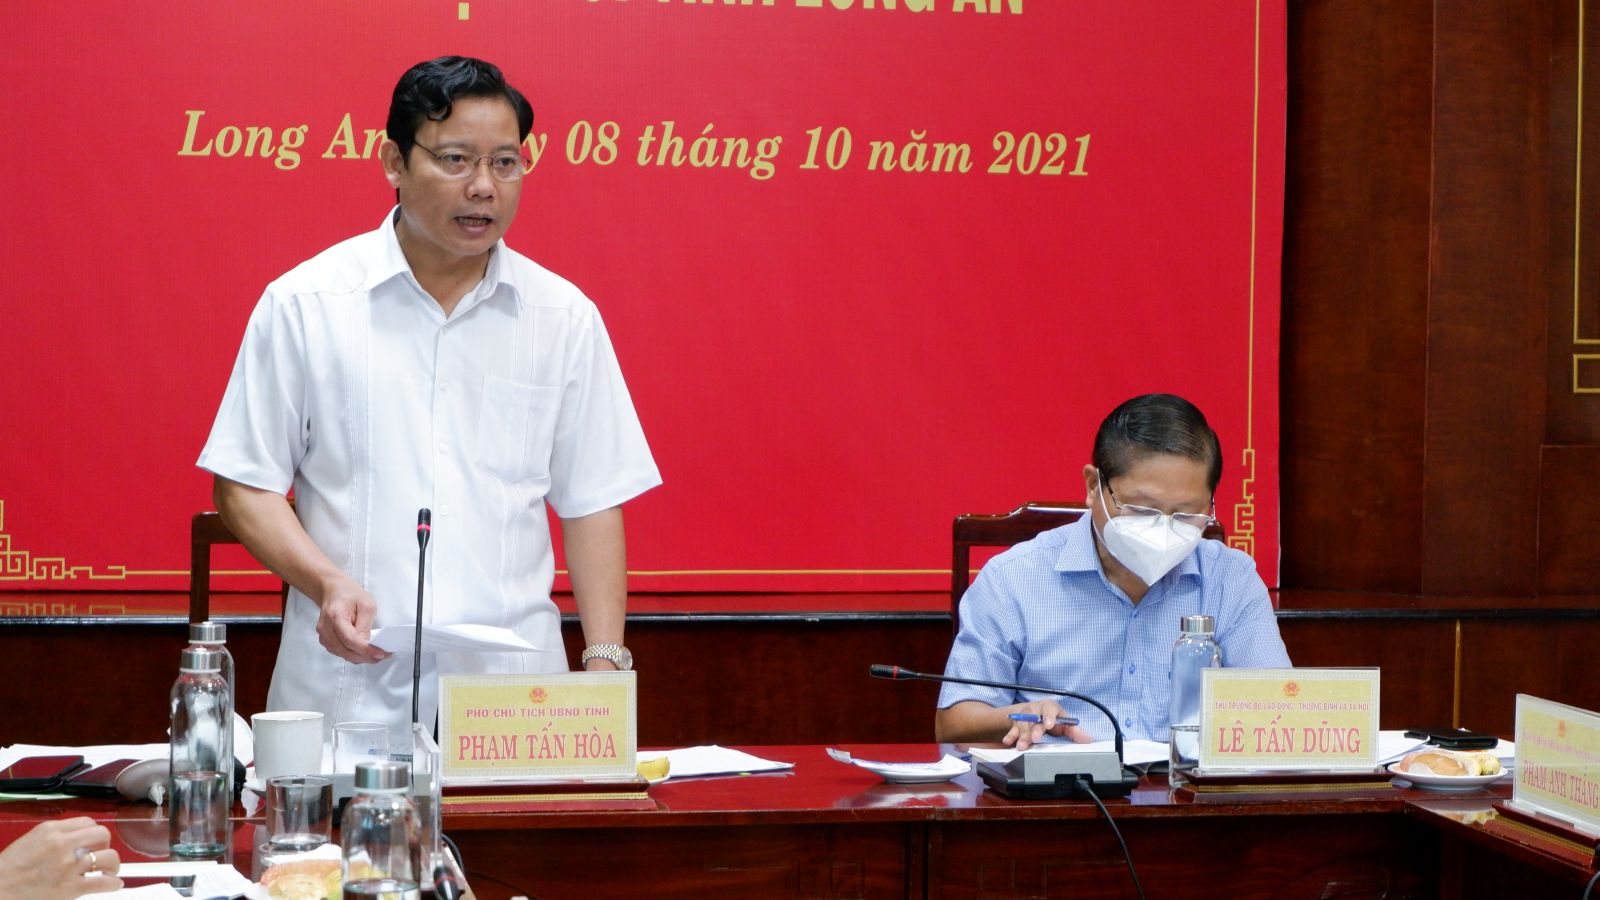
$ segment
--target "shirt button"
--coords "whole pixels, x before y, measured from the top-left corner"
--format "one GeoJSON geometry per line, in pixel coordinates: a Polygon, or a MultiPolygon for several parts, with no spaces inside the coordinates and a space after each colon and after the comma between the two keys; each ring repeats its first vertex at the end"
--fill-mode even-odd
{"type": "Polygon", "coordinates": [[[443,393],[448,393],[450,389],[449,383],[441,383],[439,386],[439,391],[443,393]]]}
{"type": "Polygon", "coordinates": [[[442,441],[438,443],[437,448],[438,452],[442,454],[448,452],[448,445],[442,441]]]}
{"type": "Polygon", "coordinates": [[[1125,728],[1131,729],[1133,724],[1131,718],[1124,720],[1123,724],[1125,728]]]}
{"type": "Polygon", "coordinates": [[[1128,668],[1128,673],[1131,674],[1135,673],[1136,669],[1136,664],[1130,664],[1128,668]]]}
{"type": "Polygon", "coordinates": [[[441,506],[440,511],[441,515],[449,515],[450,511],[450,506],[447,504],[441,506]]]}

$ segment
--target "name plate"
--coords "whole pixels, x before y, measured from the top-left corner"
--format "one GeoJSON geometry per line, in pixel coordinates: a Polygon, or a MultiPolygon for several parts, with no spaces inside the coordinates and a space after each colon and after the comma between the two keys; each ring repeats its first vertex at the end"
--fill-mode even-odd
{"type": "Polygon", "coordinates": [[[440,678],[440,730],[441,774],[446,784],[491,781],[533,781],[578,778],[635,778],[636,742],[636,673],[607,671],[513,675],[447,675],[440,678]]]}
{"type": "Polygon", "coordinates": [[[1513,799],[1514,804],[1571,822],[1582,830],[1600,834],[1600,715],[1571,706],[1519,693],[1516,697],[1514,788],[1513,799]]]}
{"type": "Polygon", "coordinates": [[[1271,770],[1302,769],[1353,770],[1377,768],[1379,708],[1379,670],[1375,668],[1349,669],[1265,669],[1215,668],[1202,671],[1201,741],[1197,763],[1201,770],[1238,769],[1271,770]]]}

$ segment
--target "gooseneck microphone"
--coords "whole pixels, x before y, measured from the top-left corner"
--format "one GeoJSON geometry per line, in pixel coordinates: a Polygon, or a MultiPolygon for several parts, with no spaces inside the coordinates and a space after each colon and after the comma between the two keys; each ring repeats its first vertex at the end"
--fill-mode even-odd
{"type": "Polygon", "coordinates": [[[422,666],[421,658],[422,646],[422,622],[424,614],[424,596],[426,551],[431,535],[431,509],[423,508],[418,511],[416,530],[419,549],[419,557],[417,587],[417,600],[414,641],[414,663],[412,701],[412,724],[417,726],[419,719],[419,701],[422,666]]]}
{"type": "Polygon", "coordinates": [[[1022,778],[993,780],[985,775],[985,781],[1003,793],[1025,799],[1096,794],[1101,797],[1128,795],[1138,783],[1138,776],[1128,772],[1123,763],[1123,733],[1115,717],[1107,707],[1093,698],[1077,692],[1062,689],[979,680],[917,672],[893,665],[874,664],[869,667],[870,676],[894,680],[920,680],[954,683],[1069,697],[1088,703],[1103,713],[1113,727],[1115,760],[1105,759],[1102,766],[1089,757],[1105,754],[1072,754],[1094,771],[1082,773],[1047,772],[1042,763],[1035,766],[1040,772],[1031,772],[1026,761],[1020,766],[1007,764],[1012,774],[1021,774],[1022,778]],[[1091,789],[1079,787],[1079,779],[1085,780],[1091,789]]]}

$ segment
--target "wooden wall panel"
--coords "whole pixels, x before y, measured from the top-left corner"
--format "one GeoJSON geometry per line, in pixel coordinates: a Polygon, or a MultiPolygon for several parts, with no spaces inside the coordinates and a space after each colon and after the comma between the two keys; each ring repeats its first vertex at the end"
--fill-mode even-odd
{"type": "Polygon", "coordinates": [[[1552,4],[1554,17],[1550,114],[1550,158],[1551,284],[1549,309],[1546,443],[1569,445],[1600,445],[1600,21],[1600,5],[1593,0],[1563,0],[1552,4]]]}
{"type": "Polygon", "coordinates": [[[1537,483],[1545,394],[1545,326],[1538,313],[1548,290],[1546,176],[1550,15],[1548,4],[1516,0],[1438,0],[1436,7],[1431,280],[1428,319],[1425,459],[1424,594],[1528,594],[1536,583],[1536,509],[1529,502],[1529,486],[1537,483]]]}
{"type": "Polygon", "coordinates": [[[1600,587],[1600,513],[1596,505],[1596,485],[1600,480],[1600,446],[1546,446],[1542,451],[1538,510],[1539,566],[1539,588],[1542,593],[1562,595],[1593,595],[1600,587]]]}
{"type": "Polygon", "coordinates": [[[1452,713],[1454,660],[1454,626],[1452,620],[1381,620],[1281,619],[1279,628],[1293,664],[1298,667],[1380,667],[1380,727],[1390,729],[1410,727],[1429,722],[1449,724],[1452,713]]]}
{"type": "Polygon", "coordinates": [[[1518,622],[1464,621],[1462,628],[1463,666],[1462,681],[1461,724],[1468,728],[1509,735],[1514,731],[1514,700],[1516,693],[1526,693],[1591,710],[1600,710],[1600,679],[1594,678],[1594,648],[1600,641],[1600,620],[1575,621],[1530,621],[1518,622]]]}
{"type": "Polygon", "coordinates": [[[1356,5],[1322,0],[1288,4],[1289,82],[1281,366],[1282,585],[1416,593],[1422,582],[1423,415],[1428,277],[1432,5],[1425,0],[1356,5]]]}
{"type": "Polygon", "coordinates": [[[1600,542],[1574,544],[1573,523],[1541,503],[1600,508],[1600,475],[1579,448],[1600,446],[1600,390],[1588,392],[1590,374],[1600,389],[1600,208],[1600,49],[1594,0],[1398,0],[1382,4],[1291,3],[1282,374],[1283,586],[1287,589],[1396,593],[1429,607],[1433,598],[1534,598],[1556,592],[1560,603],[1594,605],[1600,598],[1600,542]],[[1575,356],[1592,352],[1580,383],[1574,384],[1575,356]],[[1580,129],[1591,159],[1580,158],[1580,129]]]}

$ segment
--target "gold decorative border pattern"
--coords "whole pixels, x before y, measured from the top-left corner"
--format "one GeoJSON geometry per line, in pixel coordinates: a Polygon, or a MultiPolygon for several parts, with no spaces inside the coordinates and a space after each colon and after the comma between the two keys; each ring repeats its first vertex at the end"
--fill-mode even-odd
{"type": "Polygon", "coordinates": [[[1240,500],[1233,505],[1232,522],[1227,529],[1226,540],[1227,545],[1240,550],[1254,557],[1256,545],[1255,497],[1253,486],[1256,479],[1255,472],[1255,452],[1253,448],[1244,448],[1242,462],[1246,473],[1241,480],[1241,489],[1240,500]]]}
{"type": "Polygon", "coordinates": [[[1256,554],[1256,507],[1253,486],[1256,479],[1256,453],[1253,436],[1255,325],[1254,313],[1256,297],[1260,112],[1260,0],[1256,0],[1254,12],[1251,188],[1247,317],[1246,412],[1246,437],[1241,459],[1244,470],[1240,482],[1240,500],[1233,505],[1232,525],[1227,530],[1227,544],[1246,553],[1254,558],[1256,554]]]}
{"type": "Polygon", "coordinates": [[[82,579],[115,581],[124,580],[131,574],[125,566],[111,565],[103,567],[98,573],[93,565],[69,565],[64,557],[35,556],[28,551],[12,549],[12,537],[5,530],[5,503],[0,499],[0,581],[61,581],[82,579]]]}
{"type": "Polygon", "coordinates": [[[16,600],[4,593],[0,593],[0,618],[15,617],[106,616],[126,615],[131,612],[127,604],[105,603],[97,602],[85,604],[83,609],[78,602],[70,600],[53,600],[46,602],[16,600]]]}
{"type": "Polygon", "coordinates": [[[1582,243],[1583,223],[1582,212],[1584,108],[1584,91],[1587,35],[1586,20],[1586,0],[1577,0],[1578,23],[1576,40],[1577,48],[1576,107],[1574,204],[1573,257],[1573,273],[1572,392],[1578,394],[1600,393],[1600,377],[1586,382],[1583,376],[1583,369],[1594,369],[1593,363],[1600,358],[1600,354],[1578,352],[1578,348],[1600,345],[1600,337],[1584,337],[1581,324],[1582,294],[1582,243]]]}
{"type": "Polygon", "coordinates": [[[1580,394],[1600,394],[1600,373],[1595,373],[1590,379],[1584,379],[1582,373],[1587,368],[1592,373],[1600,369],[1600,354],[1592,353],[1573,353],[1572,392],[1580,394]],[[1589,364],[1586,368],[1584,363],[1589,364]]]}

